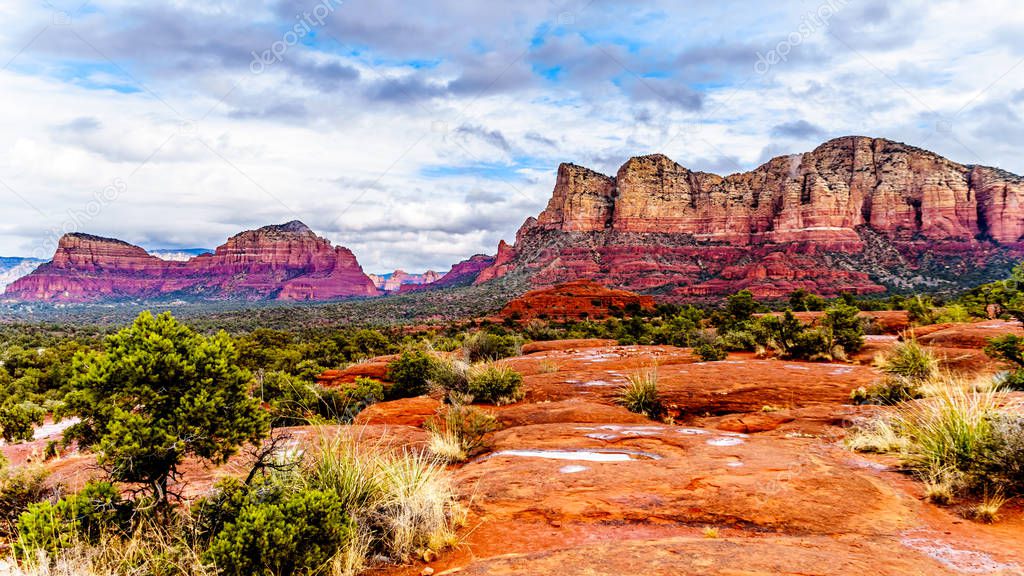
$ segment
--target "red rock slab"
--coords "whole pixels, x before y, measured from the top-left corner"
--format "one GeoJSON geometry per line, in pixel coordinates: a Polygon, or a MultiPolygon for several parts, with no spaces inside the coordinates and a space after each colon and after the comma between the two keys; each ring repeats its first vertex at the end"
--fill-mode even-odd
{"type": "Polygon", "coordinates": [[[719,430],[741,433],[755,433],[775,430],[784,424],[794,421],[795,417],[787,413],[771,412],[729,415],[720,419],[715,428],[719,430]]]}
{"type": "Polygon", "coordinates": [[[421,427],[426,420],[435,414],[441,405],[441,401],[425,396],[402,399],[374,404],[361,411],[354,420],[355,425],[383,425],[421,427]]]}
{"type": "Polygon", "coordinates": [[[353,364],[341,370],[326,370],[317,377],[318,384],[327,387],[334,387],[346,384],[354,383],[356,378],[361,377],[371,378],[382,381],[387,381],[387,371],[390,363],[396,357],[379,357],[363,362],[353,364]]]}
{"type": "MultiPolygon", "coordinates": [[[[759,412],[766,406],[778,409],[790,409],[824,404],[839,405],[847,403],[852,389],[874,383],[881,374],[871,366],[851,364],[800,362],[755,359],[750,356],[731,355],[728,360],[716,362],[694,362],[692,357],[675,354],[665,354],[671,362],[657,367],[659,393],[663,401],[674,413],[693,416],[759,412]]],[[[605,362],[596,364],[588,360],[565,359],[559,372],[533,374],[523,378],[530,401],[555,400],[580,397],[606,404],[616,404],[619,386],[625,382],[630,370],[645,369],[642,358],[612,356],[605,362]]]]}
{"type": "Polygon", "coordinates": [[[474,503],[480,513],[502,518],[539,517],[563,522],[596,523],[706,523],[795,532],[876,534],[901,530],[911,525],[907,502],[871,477],[840,465],[831,451],[814,439],[746,436],[649,423],[642,425],[595,425],[561,424],[526,426],[496,432],[491,456],[463,467],[459,473],[463,485],[473,487],[474,503]],[[572,451],[576,450],[611,451],[637,455],[635,461],[609,462],[506,455],[508,450],[572,451]],[[580,466],[586,470],[568,472],[565,466],[580,466]]]}
{"type": "Polygon", "coordinates": [[[502,426],[507,428],[539,424],[566,423],[591,423],[608,424],[612,423],[643,424],[650,420],[642,415],[632,413],[622,407],[587,401],[577,398],[562,401],[533,403],[520,403],[496,408],[496,415],[502,426]]]}
{"type": "MultiPolygon", "coordinates": [[[[874,538],[840,539],[817,536],[786,536],[768,535],[759,538],[725,537],[712,539],[692,535],[671,538],[611,539],[533,553],[515,554],[478,559],[451,571],[437,573],[470,576],[501,576],[531,574],[555,574],[567,576],[617,576],[640,573],[646,576],[785,576],[827,575],[843,576],[867,574],[883,576],[930,575],[963,575],[965,571],[949,567],[936,559],[907,548],[896,538],[874,538]]],[[[1011,575],[1015,573],[1008,570],[984,573],[1011,575]]],[[[997,565],[1009,566],[991,559],[997,565]]]]}
{"type": "Polygon", "coordinates": [[[522,354],[526,355],[541,352],[569,350],[575,350],[585,348],[612,347],[618,345],[617,341],[608,339],[568,339],[564,340],[540,341],[530,342],[522,346],[522,354]]]}
{"type": "Polygon", "coordinates": [[[1024,329],[1017,321],[988,320],[979,322],[954,324],[944,328],[917,337],[918,342],[925,345],[948,348],[971,348],[980,349],[986,346],[989,339],[1008,334],[1024,336],[1024,329]]]}

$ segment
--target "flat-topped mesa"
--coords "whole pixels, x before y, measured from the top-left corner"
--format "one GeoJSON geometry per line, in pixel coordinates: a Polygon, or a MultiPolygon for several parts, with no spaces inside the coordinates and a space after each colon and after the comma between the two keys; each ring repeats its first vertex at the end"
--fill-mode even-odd
{"type": "MultiPolygon", "coordinates": [[[[828,254],[861,255],[867,250],[880,262],[861,262],[866,268],[849,272],[866,273],[896,285],[923,281],[913,269],[934,248],[945,252],[928,256],[934,263],[959,261],[963,272],[975,272],[977,267],[1006,260],[1007,252],[1024,250],[1024,179],[998,169],[963,165],[921,149],[884,139],[851,136],[830,140],[809,152],[777,157],[751,171],[725,176],[691,171],[660,153],[628,159],[613,178],[573,164],[561,164],[550,202],[537,219],[528,218],[517,234],[515,246],[500,246],[498,261],[479,275],[478,284],[516,270],[526,270],[537,285],[548,285],[578,277],[600,277],[606,284],[651,291],[667,285],[681,285],[694,292],[712,288],[694,286],[697,277],[709,282],[721,273],[711,262],[717,258],[711,246],[747,247],[759,254],[738,252],[732,258],[756,259],[773,252],[810,254],[825,267],[828,254]],[[542,235],[563,233],[561,240],[542,235]]],[[[864,292],[883,289],[858,275],[851,285],[864,292]]],[[[814,275],[794,270],[806,287],[815,288],[814,275]]],[[[791,286],[772,285],[773,293],[791,286]]],[[[842,256],[846,266],[852,266],[849,256],[842,256]]],[[[771,285],[772,277],[758,280],[771,285]]]]}
{"type": "Polygon", "coordinates": [[[129,270],[139,270],[160,267],[163,261],[147,253],[143,248],[115,239],[81,233],[68,233],[61,237],[50,265],[55,268],[70,269],[85,271],[93,271],[106,269],[129,270]]]}
{"type": "Polygon", "coordinates": [[[960,165],[929,152],[887,140],[847,136],[824,143],[812,152],[775,158],[752,171],[726,177],[691,171],[661,154],[630,158],[612,178],[572,164],[561,164],[551,201],[535,222],[538,227],[569,232],[582,231],[654,232],[691,234],[700,239],[744,243],[785,242],[809,240],[860,241],[854,229],[864,224],[895,239],[970,239],[991,228],[997,241],[1017,241],[1023,231],[1018,203],[1022,193],[1020,182],[1008,182],[1003,172],[960,165]],[[972,180],[984,199],[984,230],[979,227],[979,199],[972,189],[972,180]]]}
{"type": "Polygon", "coordinates": [[[84,234],[68,234],[61,239],[52,262],[40,266],[35,272],[19,279],[7,287],[6,296],[23,300],[83,302],[114,298],[151,298],[174,294],[216,299],[250,299],[313,300],[378,295],[377,289],[362,270],[351,251],[343,247],[335,247],[297,220],[287,223],[243,232],[231,237],[211,254],[207,253],[183,262],[163,260],[149,254],[142,248],[117,240],[84,234]]]}

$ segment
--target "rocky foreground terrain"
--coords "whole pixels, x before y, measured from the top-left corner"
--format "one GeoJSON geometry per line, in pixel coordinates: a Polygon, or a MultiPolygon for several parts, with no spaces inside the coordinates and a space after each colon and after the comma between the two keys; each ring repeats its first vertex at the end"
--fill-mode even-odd
{"type": "Polygon", "coordinates": [[[746,287],[761,297],[779,297],[799,288],[826,295],[969,286],[1004,273],[1022,254],[1024,179],[998,169],[958,164],[927,151],[887,140],[853,136],[828,141],[809,153],[778,157],[750,172],[726,176],[691,171],[661,154],[628,159],[613,178],[574,164],[561,164],[551,200],[539,217],[526,219],[513,244],[500,243],[495,264],[482,272],[476,283],[515,273],[527,275],[534,285],[544,286],[578,278],[591,278],[606,285],[678,299],[726,294],[746,287]]]}
{"type": "MultiPolygon", "coordinates": [[[[382,575],[455,574],[675,575],[860,574],[903,575],[1024,574],[1024,512],[1018,502],[1005,506],[998,524],[984,524],[963,519],[957,506],[941,507],[925,502],[921,483],[902,473],[895,458],[852,453],[841,443],[849,425],[880,408],[849,405],[849,392],[880,377],[869,361],[898,338],[893,333],[868,337],[868,346],[850,363],[806,363],[734,354],[720,362],[700,362],[688,349],[660,346],[616,346],[614,342],[594,340],[541,342],[526,345],[521,356],[505,360],[524,375],[527,395],[521,402],[493,409],[503,428],[493,435],[489,453],[453,468],[468,516],[458,547],[426,562],[375,572],[382,575]],[[661,392],[672,416],[672,423],[654,422],[615,405],[615,390],[630,372],[657,364],[661,392]]],[[[426,396],[377,404],[362,412],[354,425],[333,430],[370,445],[419,450],[426,444],[423,421],[437,409],[438,401],[426,396]]],[[[1024,332],[1016,323],[990,321],[918,328],[919,338],[952,368],[983,373],[996,369],[980,350],[989,336],[1024,332]]],[[[92,468],[93,455],[69,455],[50,463],[56,478],[82,482],[92,468]]],[[[242,468],[230,465],[214,470],[194,467],[185,473],[190,494],[204,493],[214,479],[242,468]]],[[[383,377],[387,359],[377,359],[333,375],[337,386],[359,375],[383,377]]],[[[20,463],[44,446],[50,430],[42,430],[36,443],[5,448],[9,458],[20,463]]],[[[907,326],[904,313],[883,312],[876,323],[891,333],[907,326]]],[[[312,442],[324,429],[292,428],[295,443],[312,442]]]]}

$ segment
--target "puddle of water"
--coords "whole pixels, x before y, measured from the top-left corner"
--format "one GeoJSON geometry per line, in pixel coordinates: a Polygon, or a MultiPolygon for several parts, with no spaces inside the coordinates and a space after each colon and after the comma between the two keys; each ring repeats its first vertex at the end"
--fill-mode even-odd
{"type": "Polygon", "coordinates": [[[655,435],[665,430],[663,428],[652,426],[632,426],[610,425],[603,425],[599,427],[599,429],[620,432],[625,434],[644,435],[655,435]]]}
{"type": "Polygon", "coordinates": [[[731,467],[736,468],[744,466],[744,463],[741,461],[731,461],[727,463],[727,466],[731,467]]]}
{"type": "Polygon", "coordinates": [[[738,438],[746,438],[750,437],[747,434],[734,432],[721,431],[717,433],[721,436],[724,436],[738,438]]]}
{"type": "Polygon", "coordinates": [[[948,567],[959,572],[975,574],[986,574],[1000,571],[1020,569],[1018,565],[1001,563],[984,553],[976,551],[957,549],[948,543],[932,538],[913,538],[903,537],[900,542],[907,547],[927,555],[948,567]]]}
{"type": "Polygon", "coordinates": [[[890,467],[880,463],[859,459],[851,459],[847,462],[859,468],[868,469],[878,471],[886,471],[890,470],[890,467]]]}
{"type": "Polygon", "coordinates": [[[714,438],[707,440],[706,444],[714,446],[725,447],[740,445],[744,443],[744,440],[740,438],[730,437],[723,437],[721,438],[714,438]]]}
{"type": "Polygon", "coordinates": [[[692,428],[682,428],[677,430],[677,432],[682,434],[689,435],[705,435],[709,433],[705,430],[692,428]]]}
{"type": "Polygon", "coordinates": [[[593,381],[588,381],[581,384],[584,386],[592,386],[596,387],[607,386],[611,386],[616,385],[612,383],[604,380],[591,380],[593,381]]]}
{"type": "Polygon", "coordinates": [[[620,437],[616,434],[612,433],[590,433],[585,435],[585,437],[599,440],[610,441],[618,439],[620,437]]]}
{"type": "Polygon", "coordinates": [[[661,458],[657,455],[643,452],[629,451],[562,450],[505,450],[491,454],[485,458],[504,456],[538,458],[560,460],[596,462],[608,463],[625,462],[634,460],[649,459],[656,460],[661,458]]]}
{"type": "Polygon", "coordinates": [[[582,472],[590,469],[586,466],[576,465],[568,465],[559,469],[559,472],[565,474],[570,474],[582,472]]]}
{"type": "Polygon", "coordinates": [[[798,370],[809,371],[810,369],[809,367],[793,365],[785,365],[783,366],[785,369],[798,370]]]}

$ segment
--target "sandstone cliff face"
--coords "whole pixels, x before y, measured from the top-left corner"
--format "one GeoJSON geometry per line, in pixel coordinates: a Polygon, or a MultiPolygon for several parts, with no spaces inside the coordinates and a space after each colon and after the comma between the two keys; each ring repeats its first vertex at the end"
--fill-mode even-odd
{"type": "Polygon", "coordinates": [[[689,170],[660,154],[629,159],[612,178],[571,164],[561,165],[550,203],[537,219],[529,219],[517,234],[515,247],[500,246],[498,261],[478,277],[479,283],[513,272],[527,273],[536,285],[549,285],[574,278],[591,277],[611,285],[679,294],[714,295],[744,287],[772,296],[800,287],[831,295],[841,291],[868,292],[928,283],[918,269],[924,260],[955,277],[1020,256],[1024,231],[1024,179],[997,169],[960,165],[924,150],[882,139],[849,136],[827,142],[809,153],[778,157],[750,172],[723,177],[689,170]],[[955,254],[942,249],[956,244],[955,254]]]}
{"type": "Polygon", "coordinates": [[[172,294],[188,295],[216,299],[252,299],[311,300],[378,295],[377,289],[361,269],[353,254],[346,248],[334,247],[303,224],[296,221],[244,232],[232,237],[212,254],[204,254],[183,262],[161,260],[147,253],[144,249],[121,241],[84,234],[69,234],[61,238],[53,260],[8,286],[4,295],[22,300],[85,302],[111,298],[149,298],[172,294]]]}

